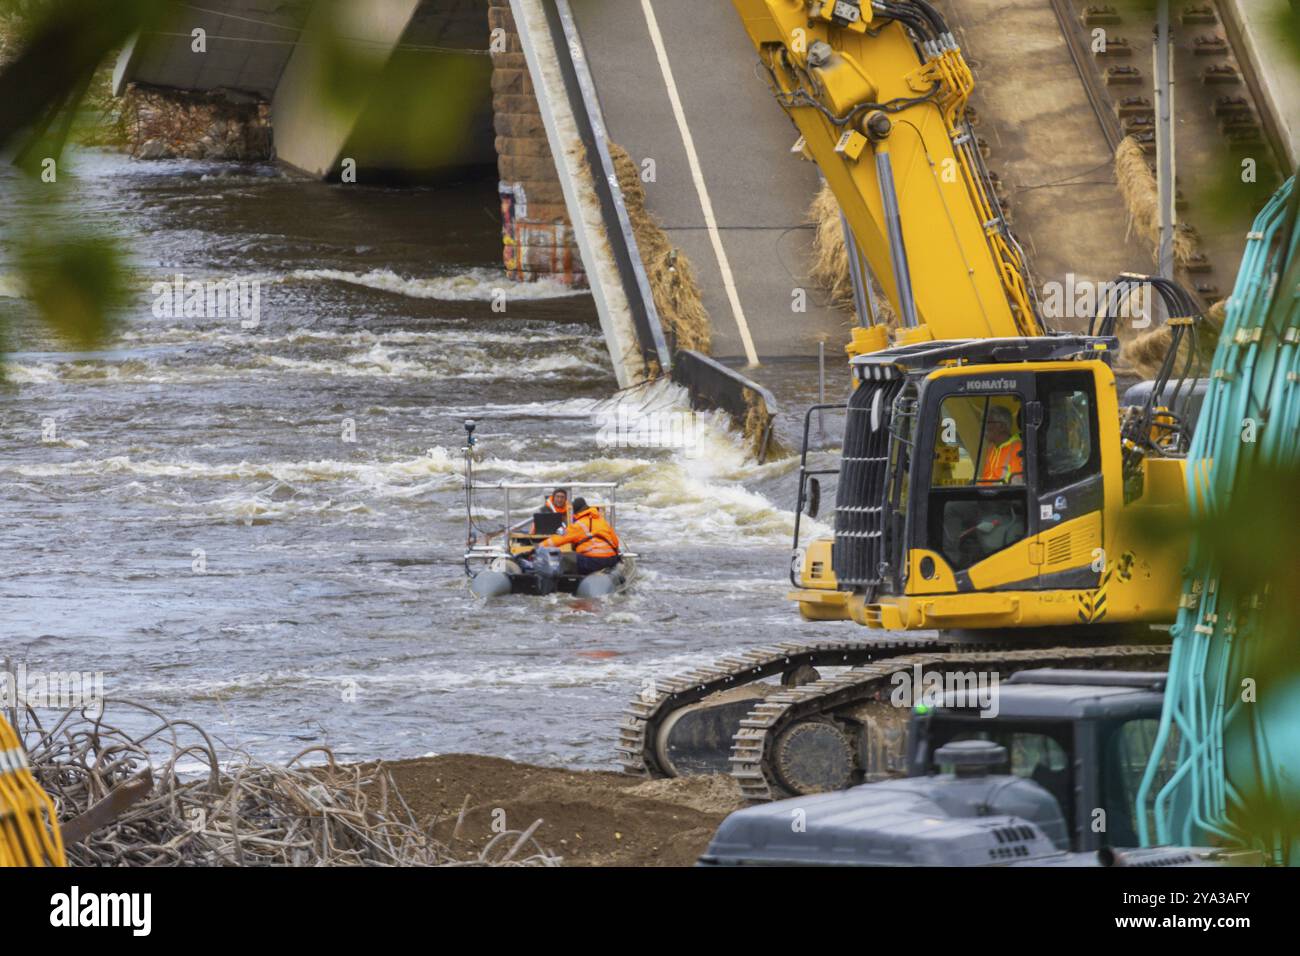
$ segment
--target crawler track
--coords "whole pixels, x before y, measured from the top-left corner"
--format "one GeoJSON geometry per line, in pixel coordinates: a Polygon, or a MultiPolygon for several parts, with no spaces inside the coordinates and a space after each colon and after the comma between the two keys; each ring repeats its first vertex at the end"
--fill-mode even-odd
{"type": "MultiPolygon", "coordinates": [[[[746,652],[658,682],[638,695],[624,712],[617,750],[625,772],[656,777],[671,776],[657,754],[658,732],[670,714],[712,695],[806,667],[849,667],[842,673],[768,696],[744,718],[732,742],[731,771],[749,801],[766,801],[792,795],[799,791],[781,778],[774,761],[774,746],[781,735],[794,725],[809,720],[832,720],[853,737],[863,732],[860,723],[843,713],[856,705],[888,699],[894,674],[919,666],[927,672],[996,671],[1001,679],[1023,669],[1046,667],[1132,670],[1167,666],[1168,645],[1008,648],[1004,632],[980,647],[932,636],[803,644],[789,642],[746,652]]],[[[862,767],[855,768],[855,783],[862,778],[862,767]]]]}
{"type": "Polygon", "coordinates": [[[617,750],[625,772],[638,775],[669,776],[654,751],[659,728],[672,712],[716,693],[796,670],[803,666],[856,666],[903,655],[952,650],[951,642],[922,636],[887,640],[865,638],[854,641],[802,644],[791,642],[760,648],[720,660],[714,664],[658,681],[636,697],[624,712],[617,750]]]}
{"type": "Polygon", "coordinates": [[[1020,670],[1047,667],[1062,668],[1135,670],[1167,667],[1169,647],[1165,645],[1072,648],[1066,647],[1012,651],[971,652],[967,651],[914,654],[854,667],[847,671],[764,699],[743,721],[733,743],[732,772],[748,801],[766,801],[795,795],[795,791],[780,778],[773,759],[774,744],[784,731],[804,720],[834,718],[840,711],[863,702],[888,700],[893,684],[893,675],[919,666],[926,674],[976,670],[997,673],[1001,680],[1020,670]]]}

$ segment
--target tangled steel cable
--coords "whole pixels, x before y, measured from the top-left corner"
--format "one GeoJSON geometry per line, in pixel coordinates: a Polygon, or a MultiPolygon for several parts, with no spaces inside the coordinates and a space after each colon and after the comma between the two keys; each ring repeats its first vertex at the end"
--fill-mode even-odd
{"type": "Polygon", "coordinates": [[[22,715],[20,730],[34,777],[54,800],[65,839],[69,864],[86,866],[219,865],[326,866],[557,865],[561,862],[533,839],[540,820],[526,830],[503,832],[468,859],[431,837],[429,827],[421,826],[382,765],[343,765],[324,747],[307,748],[283,766],[268,765],[243,752],[223,765],[207,732],[189,721],[169,719],[145,704],[110,698],[98,717],[78,708],[66,711],[47,728],[30,706],[22,715]],[[157,722],[146,734],[133,736],[106,720],[108,709],[140,710],[157,722]],[[324,755],[323,766],[295,766],[308,754],[324,755]]]}

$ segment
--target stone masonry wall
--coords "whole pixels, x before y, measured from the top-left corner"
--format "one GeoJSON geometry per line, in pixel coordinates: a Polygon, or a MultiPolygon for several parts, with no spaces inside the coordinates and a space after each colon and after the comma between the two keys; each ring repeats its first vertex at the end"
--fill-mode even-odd
{"type": "Polygon", "coordinates": [[[489,0],[489,31],[505,30],[505,51],[492,53],[493,70],[492,85],[502,222],[504,264],[508,274],[520,282],[548,278],[579,287],[587,283],[527,66],[507,0],[489,0]]]}

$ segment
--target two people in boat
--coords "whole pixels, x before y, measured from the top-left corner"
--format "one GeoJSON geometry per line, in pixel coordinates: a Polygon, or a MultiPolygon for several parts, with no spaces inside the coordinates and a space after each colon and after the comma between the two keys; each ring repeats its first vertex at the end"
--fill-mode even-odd
{"type": "MultiPolygon", "coordinates": [[[[569,544],[573,551],[561,552],[561,568],[564,573],[583,575],[611,568],[618,563],[620,543],[617,534],[596,506],[589,506],[584,498],[578,497],[572,501],[573,519],[558,533],[546,537],[538,547],[559,548],[569,544]]],[[[561,502],[567,501],[567,494],[561,489],[557,489],[547,500],[547,507],[554,511],[564,510],[561,502]]]]}

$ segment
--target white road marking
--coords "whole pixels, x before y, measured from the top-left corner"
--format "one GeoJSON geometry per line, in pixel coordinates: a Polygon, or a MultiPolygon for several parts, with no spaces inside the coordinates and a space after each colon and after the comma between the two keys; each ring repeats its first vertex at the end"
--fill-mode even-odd
{"type": "Polygon", "coordinates": [[[748,363],[752,366],[759,365],[759,360],[739,298],[731,268],[719,234],[715,216],[691,133],[689,129],[654,11],[650,0],[640,0],[685,150],[707,229],[720,270],[732,313],[738,327],[748,363]]]}

